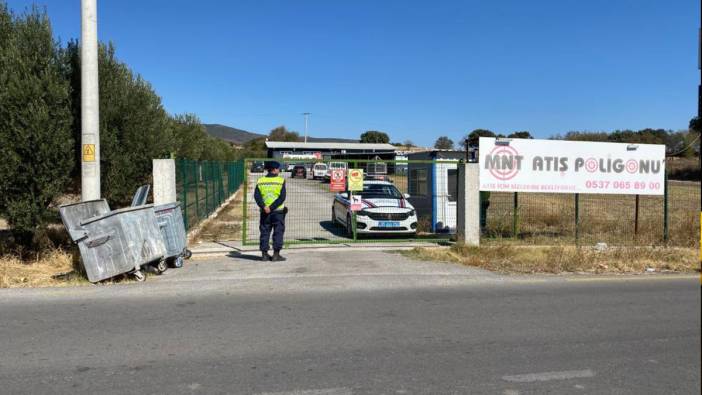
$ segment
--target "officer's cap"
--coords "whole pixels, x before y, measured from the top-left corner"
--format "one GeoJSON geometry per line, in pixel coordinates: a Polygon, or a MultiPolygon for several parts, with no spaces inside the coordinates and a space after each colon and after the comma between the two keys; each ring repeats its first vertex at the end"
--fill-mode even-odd
{"type": "Polygon", "coordinates": [[[279,162],[275,161],[266,161],[264,165],[264,168],[267,170],[278,169],[281,167],[279,162]]]}

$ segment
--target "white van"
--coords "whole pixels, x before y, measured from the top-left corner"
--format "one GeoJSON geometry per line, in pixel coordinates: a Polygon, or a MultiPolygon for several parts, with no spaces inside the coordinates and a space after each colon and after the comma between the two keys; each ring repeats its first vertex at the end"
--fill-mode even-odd
{"type": "Polygon", "coordinates": [[[319,162],[321,163],[315,163],[312,169],[312,171],[313,179],[317,180],[318,179],[324,179],[327,173],[328,166],[324,163],[319,162]]]}
{"type": "Polygon", "coordinates": [[[332,170],[336,170],[340,169],[345,171],[343,172],[346,173],[347,169],[347,163],[345,162],[330,162],[328,168],[326,172],[325,178],[326,180],[330,180],[331,178],[331,174],[332,170]]]}

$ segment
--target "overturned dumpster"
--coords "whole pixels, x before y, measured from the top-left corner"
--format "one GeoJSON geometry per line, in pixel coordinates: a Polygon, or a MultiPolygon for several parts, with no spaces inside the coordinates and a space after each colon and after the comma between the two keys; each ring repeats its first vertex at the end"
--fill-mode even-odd
{"type": "Polygon", "coordinates": [[[150,264],[161,268],[164,264],[163,259],[166,254],[165,246],[152,205],[144,205],[111,211],[105,199],[63,205],[59,209],[64,225],[73,241],[78,245],[85,270],[90,282],[98,282],[125,273],[133,273],[139,282],[145,278],[140,267],[150,264]]]}

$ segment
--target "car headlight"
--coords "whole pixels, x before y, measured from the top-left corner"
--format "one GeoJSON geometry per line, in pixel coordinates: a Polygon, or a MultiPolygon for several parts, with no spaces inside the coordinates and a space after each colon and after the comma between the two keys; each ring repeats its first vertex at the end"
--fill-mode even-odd
{"type": "Polygon", "coordinates": [[[415,216],[416,213],[414,209],[413,209],[409,212],[409,216],[415,216]]]}
{"type": "Polygon", "coordinates": [[[356,212],[357,216],[367,216],[370,214],[365,210],[361,210],[356,212]]]}

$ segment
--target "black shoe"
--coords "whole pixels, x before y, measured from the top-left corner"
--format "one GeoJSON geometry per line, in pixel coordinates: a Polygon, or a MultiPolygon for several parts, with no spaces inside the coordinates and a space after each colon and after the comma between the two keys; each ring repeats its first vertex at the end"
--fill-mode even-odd
{"type": "Polygon", "coordinates": [[[285,258],[281,256],[279,251],[274,251],[274,254],[272,258],[272,261],[283,261],[287,260],[285,258]]]}
{"type": "Polygon", "coordinates": [[[272,257],[267,253],[269,252],[262,252],[262,256],[261,260],[264,261],[271,261],[272,259],[272,257]]]}

